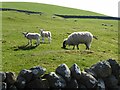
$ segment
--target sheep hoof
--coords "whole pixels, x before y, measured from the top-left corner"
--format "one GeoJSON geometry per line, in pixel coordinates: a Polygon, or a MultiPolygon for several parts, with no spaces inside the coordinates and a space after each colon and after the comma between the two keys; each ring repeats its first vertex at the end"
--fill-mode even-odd
{"type": "Polygon", "coordinates": [[[65,49],[65,47],[60,47],[63,49],[65,49]]]}

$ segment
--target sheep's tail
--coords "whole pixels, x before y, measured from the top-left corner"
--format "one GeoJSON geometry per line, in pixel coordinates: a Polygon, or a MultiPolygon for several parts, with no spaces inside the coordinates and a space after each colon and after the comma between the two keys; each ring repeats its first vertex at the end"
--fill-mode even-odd
{"type": "Polygon", "coordinates": [[[92,37],[95,38],[97,40],[99,39],[95,36],[92,37]]]}

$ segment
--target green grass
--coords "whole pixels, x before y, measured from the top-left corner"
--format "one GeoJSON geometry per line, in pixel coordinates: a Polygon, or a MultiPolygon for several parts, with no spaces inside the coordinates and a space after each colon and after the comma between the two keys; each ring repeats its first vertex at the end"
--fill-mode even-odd
{"type": "Polygon", "coordinates": [[[66,63],[69,67],[76,63],[79,65],[82,70],[85,68],[89,67],[97,62],[102,60],[106,60],[110,58],[112,58],[118,61],[119,63],[118,54],[118,21],[112,20],[108,20],[88,19],[77,19],[77,22],[74,22],[74,19],[65,19],[57,17],[56,18],[52,18],[52,13],[59,13],[66,14],[64,13],[71,14],[78,14],[82,11],[85,16],[85,13],[90,13],[88,14],[94,15],[94,13],[90,12],[60,7],[48,5],[49,6],[42,4],[28,3],[2,3],[3,7],[12,8],[24,9],[36,11],[41,11],[46,13],[42,15],[37,15],[33,14],[29,15],[22,13],[12,11],[8,11],[0,12],[1,13],[2,13],[2,61],[3,71],[13,71],[17,73],[18,74],[20,70],[25,68],[28,69],[34,66],[38,66],[39,65],[45,67],[47,70],[47,72],[54,71],[58,65],[63,64],[61,63],[66,63]],[[81,50],[72,50],[72,45],[71,47],[67,47],[68,49],[69,50],[65,50],[60,47],[62,47],[62,43],[65,38],[67,38],[69,32],[70,33],[71,33],[76,31],[89,31],[99,38],[97,39],[99,40],[93,40],[91,48],[89,51],[85,50],[85,45],[79,45],[80,49],[81,50]],[[51,44],[47,44],[48,40],[47,39],[45,40],[46,44],[41,44],[37,47],[32,49],[24,50],[17,48],[23,46],[27,44],[27,40],[22,34],[22,32],[26,31],[33,32],[38,32],[39,34],[39,28],[43,28],[52,32],[52,40],[51,44]],[[57,7],[51,12],[47,9],[50,7],[57,7]],[[100,24],[104,23],[109,24],[108,26],[103,26],[100,24]],[[109,26],[111,24],[113,24],[113,27],[109,26]],[[29,4],[26,7],[25,4],[29,4]],[[73,11],[73,13],[69,11],[69,10],[73,11]],[[29,5],[30,4],[30,7],[28,7],[29,5]],[[68,12],[65,11],[68,10],[68,12]]]}
{"type": "Polygon", "coordinates": [[[62,14],[74,14],[77,15],[75,14],[82,15],[103,15],[101,14],[100,14],[93,12],[86,11],[77,9],[68,8],[52,5],[43,4],[35,3],[21,2],[17,3],[19,2],[4,2],[3,4],[2,2],[2,7],[6,8],[10,8],[19,9],[26,10],[37,11],[42,12],[48,14],[53,14],[57,13],[62,14]]]}

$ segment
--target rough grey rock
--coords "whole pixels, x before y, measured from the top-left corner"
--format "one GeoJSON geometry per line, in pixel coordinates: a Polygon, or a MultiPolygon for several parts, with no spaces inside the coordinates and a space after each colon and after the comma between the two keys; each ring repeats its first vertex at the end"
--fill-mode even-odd
{"type": "Polygon", "coordinates": [[[17,88],[24,89],[26,84],[26,80],[22,77],[18,77],[15,84],[17,88]]]}
{"type": "Polygon", "coordinates": [[[8,88],[10,85],[14,85],[14,84],[16,81],[16,77],[14,72],[6,72],[6,76],[5,83],[6,81],[8,88]]]}
{"type": "Polygon", "coordinates": [[[0,82],[4,81],[6,78],[6,73],[4,72],[0,72],[0,82]]]}
{"type": "Polygon", "coordinates": [[[86,90],[87,90],[87,87],[86,86],[82,84],[80,80],[77,80],[78,85],[78,89],[79,88],[86,90]]]}
{"type": "Polygon", "coordinates": [[[19,73],[17,78],[19,79],[19,77],[23,77],[25,79],[26,83],[30,82],[32,80],[33,74],[31,70],[24,69],[19,72],[21,73],[19,73]]]}
{"type": "Polygon", "coordinates": [[[119,65],[117,61],[112,59],[108,59],[107,61],[109,62],[112,69],[112,73],[119,81],[120,79],[120,63],[119,65]]]}
{"type": "MultiPolygon", "coordinates": [[[[118,81],[118,85],[120,85],[120,69],[118,73],[119,73],[119,76],[117,77],[118,81]]],[[[120,66],[120,65],[119,64],[119,66],[120,66]]]]}
{"type": "Polygon", "coordinates": [[[86,86],[82,84],[81,83],[79,88],[86,90],[88,90],[86,86]]]}
{"type": "Polygon", "coordinates": [[[96,87],[96,86],[98,82],[94,77],[86,72],[82,71],[81,74],[79,82],[84,85],[88,88],[92,88],[96,87]]]}
{"type": "Polygon", "coordinates": [[[60,65],[56,68],[55,72],[61,76],[68,82],[71,80],[71,72],[66,64],[62,64],[60,65]]]}
{"type": "Polygon", "coordinates": [[[55,72],[51,72],[48,74],[46,74],[42,77],[46,79],[47,79],[47,80],[49,84],[50,88],[65,88],[66,87],[66,83],[64,79],[60,76],[58,76],[55,72]]]}
{"type": "Polygon", "coordinates": [[[66,88],[78,88],[78,84],[76,79],[72,78],[71,79],[68,83],[67,81],[67,85],[66,88]]]}
{"type": "Polygon", "coordinates": [[[49,84],[47,80],[48,79],[42,79],[43,87],[47,89],[49,88],[49,84]]]}
{"type": "Polygon", "coordinates": [[[35,90],[33,89],[38,90],[39,90],[43,88],[47,88],[49,87],[45,85],[45,81],[44,81],[41,79],[36,78],[36,79],[28,83],[25,88],[25,89],[29,90],[27,89],[31,90],[35,90]]]}
{"type": "Polygon", "coordinates": [[[11,85],[8,89],[7,87],[7,90],[18,90],[16,86],[15,85],[11,85]]]}
{"type": "Polygon", "coordinates": [[[99,78],[98,80],[97,89],[100,90],[105,90],[106,86],[105,88],[105,83],[103,79],[99,78]]]}
{"type": "Polygon", "coordinates": [[[4,82],[0,82],[0,90],[7,90],[7,84],[4,82]]]}
{"type": "Polygon", "coordinates": [[[90,68],[86,68],[85,70],[84,68],[84,71],[93,76],[96,78],[97,78],[97,74],[90,68]]]}
{"type": "Polygon", "coordinates": [[[77,64],[73,64],[70,68],[71,73],[71,77],[72,77],[78,80],[79,78],[80,80],[81,71],[78,65],[77,64]]]}
{"type": "Polygon", "coordinates": [[[90,69],[94,71],[97,75],[97,77],[102,78],[107,77],[111,75],[112,71],[110,64],[108,61],[101,61],[103,62],[99,62],[91,67],[90,69]]]}
{"type": "Polygon", "coordinates": [[[113,88],[117,86],[118,85],[118,81],[114,75],[111,75],[111,76],[104,78],[104,80],[106,87],[111,88],[113,88]]]}
{"type": "Polygon", "coordinates": [[[39,77],[43,75],[46,71],[46,68],[44,68],[40,66],[36,66],[30,69],[34,75],[35,77],[39,77]]]}

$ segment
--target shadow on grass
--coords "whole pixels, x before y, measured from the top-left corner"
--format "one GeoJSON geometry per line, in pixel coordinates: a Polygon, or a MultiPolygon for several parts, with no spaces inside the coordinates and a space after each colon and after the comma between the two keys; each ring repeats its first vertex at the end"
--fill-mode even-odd
{"type": "MultiPolygon", "coordinates": [[[[23,50],[30,50],[34,49],[39,45],[31,46],[27,44],[28,45],[16,46],[18,47],[13,47],[14,49],[14,51],[23,50]]],[[[51,44],[48,42],[43,42],[45,43],[41,42],[39,43],[42,44],[51,44]]],[[[35,42],[35,44],[36,44],[36,43],[35,42]]]]}
{"type": "Polygon", "coordinates": [[[40,44],[51,44],[48,42],[40,42],[40,44]]]}
{"type": "Polygon", "coordinates": [[[70,50],[70,49],[62,47],[61,48],[65,50],[70,50]]]}
{"type": "Polygon", "coordinates": [[[68,48],[70,49],[61,47],[63,49],[69,52],[66,53],[70,52],[68,51],[74,52],[78,52],[76,53],[80,52],[82,54],[91,54],[95,52],[91,50],[82,50],[76,49],[78,50],[72,49],[68,48]]]}
{"type": "Polygon", "coordinates": [[[34,49],[38,46],[32,46],[24,45],[22,46],[14,47],[14,51],[23,50],[29,50],[34,49]]]}

